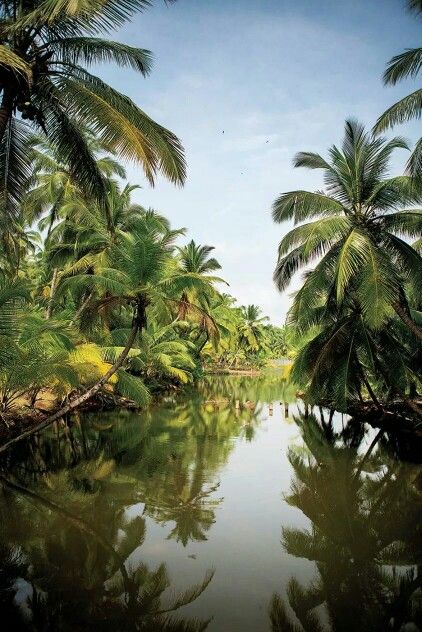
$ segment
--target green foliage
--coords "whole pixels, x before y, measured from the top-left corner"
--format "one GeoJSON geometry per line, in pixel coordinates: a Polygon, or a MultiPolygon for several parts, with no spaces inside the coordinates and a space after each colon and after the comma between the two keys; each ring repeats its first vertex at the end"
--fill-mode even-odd
{"type": "Polygon", "coordinates": [[[19,237],[12,231],[16,247],[12,258],[4,246],[2,253],[10,262],[0,293],[0,343],[4,350],[0,378],[3,415],[6,420],[39,404],[53,408],[70,396],[75,399],[83,388],[97,387],[103,376],[110,371],[109,379],[101,387],[100,397],[123,397],[144,408],[151,401],[151,392],[191,384],[202,372],[202,362],[220,361],[224,364],[256,366],[264,365],[270,356],[267,338],[272,330],[256,306],[236,307],[233,299],[219,292],[223,279],[213,274],[221,266],[211,255],[213,247],[197,245],[192,239],[186,246],[176,246],[177,240],[185,234],[184,229],[173,230],[165,217],[134,202],[132,197],[138,187],[119,184],[116,178],[125,176],[124,170],[103,141],[86,128],[83,133],[107,190],[107,211],[83,189],[54,143],[36,136],[29,138],[30,175],[25,182],[26,193],[19,208],[22,229],[19,237]],[[32,227],[36,221],[43,238],[33,246],[32,227]]]}
{"type": "Polygon", "coordinates": [[[123,159],[135,161],[141,166],[148,181],[153,184],[159,171],[175,184],[184,184],[186,170],[182,145],[174,134],[154,121],[126,96],[119,93],[87,69],[93,65],[112,62],[122,68],[131,68],[145,77],[151,70],[151,55],[149,51],[99,37],[120,27],[134,15],[150,5],[147,1],[107,2],[92,0],[80,2],[52,2],[45,0],[18,4],[13,0],[1,3],[0,18],[2,37],[0,48],[1,107],[0,140],[0,215],[3,222],[15,220],[18,206],[24,194],[23,182],[28,175],[29,161],[25,146],[30,128],[45,136],[58,153],[67,170],[86,196],[97,200],[107,212],[107,183],[83,131],[88,126],[99,142],[123,159]]]}
{"type": "Polygon", "coordinates": [[[371,136],[356,121],[347,121],[342,149],[331,146],[328,161],[315,153],[299,153],[295,159],[295,166],[324,170],[325,191],[315,193],[296,191],[280,195],[273,204],[273,218],[277,222],[293,219],[297,225],[281,240],[274,277],[278,290],[285,290],[297,271],[304,270],[303,284],[296,293],[288,317],[288,325],[292,331],[290,344],[295,360],[291,378],[305,391],[308,401],[315,403],[323,402],[346,412],[352,402],[362,402],[369,397],[377,407],[394,398],[404,398],[422,378],[415,358],[420,358],[422,331],[413,315],[421,302],[422,260],[418,251],[408,243],[420,237],[422,228],[422,211],[414,206],[421,201],[422,194],[418,183],[407,176],[387,177],[389,160],[393,151],[407,146],[401,138],[385,139],[371,136]]]}
{"type": "MultiPolygon", "coordinates": [[[[422,112],[422,89],[417,90],[401,99],[385,111],[378,119],[374,127],[376,133],[382,132],[399,124],[415,119],[420,119],[422,112]]],[[[407,49],[402,53],[396,55],[389,61],[383,77],[385,85],[394,85],[400,81],[410,78],[416,78],[420,72],[422,67],[422,48],[417,48],[407,49]]],[[[422,137],[417,143],[407,164],[407,172],[415,179],[420,179],[422,175],[422,166],[421,155],[422,137]]],[[[408,8],[420,17],[421,9],[421,5],[420,0],[408,0],[408,8]]]]}
{"type": "Polygon", "coordinates": [[[208,343],[204,345],[203,356],[207,365],[214,370],[221,371],[235,369],[255,369],[262,368],[270,364],[273,359],[277,360],[289,355],[291,349],[287,329],[278,327],[268,324],[268,317],[262,315],[261,309],[255,305],[236,307],[235,300],[230,296],[225,294],[211,304],[214,317],[220,331],[220,337],[214,345],[208,343]]]}

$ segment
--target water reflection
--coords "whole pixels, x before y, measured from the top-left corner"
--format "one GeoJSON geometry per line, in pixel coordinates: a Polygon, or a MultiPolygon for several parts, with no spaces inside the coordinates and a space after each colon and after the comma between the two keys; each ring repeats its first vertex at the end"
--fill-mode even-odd
{"type": "Polygon", "coordinates": [[[80,630],[147,631],[272,632],[411,630],[410,622],[422,630],[421,609],[421,513],[422,477],[419,469],[396,458],[416,451],[412,442],[386,436],[371,444],[374,433],[358,423],[349,422],[326,412],[297,416],[293,387],[286,385],[276,373],[257,378],[223,376],[205,380],[198,389],[177,400],[170,396],[159,406],[142,415],[127,412],[88,415],[54,427],[8,452],[0,465],[0,610],[10,629],[41,632],[80,630]],[[280,503],[280,480],[284,491],[291,489],[280,503]],[[216,566],[213,580],[207,569],[216,566]],[[279,543],[281,522],[283,547],[279,543]]]}
{"type": "Polygon", "coordinates": [[[272,599],[270,613],[273,632],[330,630],[344,632],[351,631],[422,630],[422,517],[420,469],[394,460],[386,452],[388,439],[373,453],[374,443],[366,454],[358,450],[363,434],[363,427],[349,422],[340,432],[335,432],[331,422],[311,415],[296,419],[305,445],[299,450],[291,448],[288,456],[294,472],[291,490],[286,499],[289,504],[301,510],[312,523],[309,529],[282,528],[283,548],[291,555],[316,562],[317,577],[305,586],[293,577],[287,585],[287,600],[277,594],[272,599]]]}
{"type": "Polygon", "coordinates": [[[211,398],[225,399],[233,404],[238,399],[241,403],[246,401],[257,402],[276,402],[281,401],[287,403],[291,403],[296,401],[296,387],[285,379],[283,367],[278,370],[272,370],[261,374],[253,378],[246,376],[229,377],[225,375],[216,375],[205,377],[201,384],[201,391],[211,398]]]}
{"type": "Polygon", "coordinates": [[[172,613],[195,599],[204,591],[213,575],[209,573],[200,584],[169,602],[162,603],[162,596],[170,585],[164,563],[152,570],[131,555],[143,544],[145,533],[145,520],[143,516],[128,517],[121,502],[130,489],[128,485],[111,479],[108,485],[122,487],[114,490],[113,497],[120,502],[108,503],[99,490],[90,493],[84,489],[86,481],[93,487],[110,473],[110,462],[100,460],[85,463],[83,469],[70,473],[63,471],[46,476],[30,489],[9,480],[1,479],[2,495],[0,506],[1,520],[0,602],[2,615],[13,630],[60,631],[86,630],[88,626],[101,631],[162,630],[174,632],[181,630],[205,630],[208,622],[186,621],[174,617],[172,613]]]}
{"type": "Polygon", "coordinates": [[[191,541],[204,541],[215,520],[215,509],[223,500],[218,494],[219,483],[215,476],[233,448],[233,438],[243,434],[250,439],[258,422],[260,407],[254,402],[236,411],[232,400],[243,395],[243,381],[236,381],[227,398],[220,384],[211,389],[211,381],[176,405],[173,400],[141,416],[125,413],[88,416],[82,424],[78,416],[45,432],[10,451],[3,462],[0,501],[1,543],[0,606],[15,630],[85,630],[88,625],[96,630],[140,630],[193,631],[206,629],[208,622],[176,618],[172,613],[195,600],[206,588],[212,577],[211,572],[195,587],[172,599],[167,595],[170,584],[164,563],[152,570],[140,561],[139,550],[144,542],[147,516],[168,527],[168,537],[185,546],[191,541]]]}

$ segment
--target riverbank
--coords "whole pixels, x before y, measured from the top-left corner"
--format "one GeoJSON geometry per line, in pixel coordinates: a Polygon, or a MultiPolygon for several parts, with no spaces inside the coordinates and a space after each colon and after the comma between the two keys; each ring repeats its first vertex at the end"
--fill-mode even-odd
{"type": "Polygon", "coordinates": [[[204,371],[204,375],[228,375],[251,376],[258,376],[262,374],[262,370],[258,369],[235,369],[223,368],[219,369],[217,368],[215,369],[208,369],[204,371]]]}
{"type": "MultiPolygon", "coordinates": [[[[391,402],[387,405],[377,406],[371,401],[351,404],[346,413],[348,418],[361,425],[366,424],[374,428],[406,436],[410,439],[415,438],[419,445],[422,438],[422,399],[403,402],[399,401],[391,402]]],[[[40,431],[50,425],[49,419],[62,407],[63,403],[54,398],[48,389],[43,389],[34,407],[22,406],[11,415],[3,415],[0,419],[0,453],[5,451],[8,447],[24,438],[40,431]]],[[[107,391],[103,391],[85,402],[70,414],[76,415],[86,412],[93,412],[126,410],[141,411],[140,407],[131,400],[107,391]]],[[[261,378],[266,375],[266,370],[250,369],[235,369],[224,368],[204,370],[204,376],[216,376],[261,378]]],[[[184,390],[173,385],[153,391],[151,404],[157,404],[166,393],[179,393],[184,390]]],[[[306,398],[304,393],[296,390],[296,400],[302,400],[306,405],[306,398]]],[[[331,407],[325,402],[321,402],[317,407],[329,410],[331,407]]],[[[63,426],[67,425],[67,415],[62,419],[55,421],[63,426]]],[[[221,404],[221,400],[211,400],[205,404],[221,404]]],[[[244,406],[240,401],[238,408],[248,407],[249,402],[244,406]]],[[[79,394],[73,393],[71,399],[79,394]]],[[[235,398],[232,405],[235,406],[235,398]]],[[[225,404],[230,400],[226,399],[225,404]]]]}
{"type": "Polygon", "coordinates": [[[233,368],[229,366],[209,366],[204,367],[204,375],[234,375],[259,376],[268,370],[281,370],[284,379],[288,378],[293,363],[291,359],[287,358],[281,358],[278,360],[269,360],[265,366],[257,367],[243,367],[233,368]]]}
{"type": "Polygon", "coordinates": [[[381,406],[377,406],[371,402],[351,405],[348,410],[348,414],[352,419],[369,425],[375,428],[383,429],[387,432],[398,432],[420,438],[422,438],[422,400],[413,400],[411,401],[397,401],[381,406]]]}
{"type": "MultiPolygon", "coordinates": [[[[14,413],[0,417],[0,453],[4,451],[9,445],[18,441],[23,438],[39,431],[48,425],[48,419],[58,411],[63,404],[51,398],[47,392],[37,403],[37,405],[31,408],[28,406],[17,409],[14,413]]],[[[72,413],[86,412],[109,411],[123,409],[136,411],[141,409],[134,402],[126,398],[105,393],[101,393],[85,402],[72,413]]],[[[59,422],[65,425],[65,420],[59,422]]]]}

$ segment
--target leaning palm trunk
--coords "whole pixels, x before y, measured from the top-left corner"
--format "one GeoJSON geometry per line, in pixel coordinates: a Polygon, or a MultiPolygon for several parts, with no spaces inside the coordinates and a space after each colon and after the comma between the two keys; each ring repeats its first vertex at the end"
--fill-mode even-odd
{"type": "Polygon", "coordinates": [[[402,321],[412,332],[416,337],[422,340],[422,329],[414,322],[410,316],[402,306],[398,303],[394,303],[393,308],[399,317],[402,321]]]}
{"type": "Polygon", "coordinates": [[[201,344],[199,346],[197,350],[197,353],[198,357],[199,357],[206,344],[208,343],[209,339],[209,332],[207,331],[205,331],[205,337],[201,344]]]}
{"type": "Polygon", "coordinates": [[[91,291],[86,298],[83,301],[81,305],[70,322],[70,326],[73,326],[75,322],[77,322],[80,318],[84,311],[88,305],[93,295],[91,291]]]}
{"type": "Polygon", "coordinates": [[[47,320],[51,318],[52,314],[54,301],[54,297],[57,285],[58,277],[58,268],[56,267],[53,272],[52,280],[51,284],[50,293],[47,310],[46,311],[46,318],[47,320]]]}
{"type": "Polygon", "coordinates": [[[138,303],[133,319],[131,331],[124,349],[115,362],[99,381],[82,394],[76,397],[56,412],[49,416],[38,424],[2,445],[0,448],[0,453],[4,451],[11,445],[29,436],[42,430],[72,411],[79,407],[95,395],[108,381],[124,363],[135,341],[138,334],[142,329],[145,323],[145,309],[144,305],[138,303]]]}

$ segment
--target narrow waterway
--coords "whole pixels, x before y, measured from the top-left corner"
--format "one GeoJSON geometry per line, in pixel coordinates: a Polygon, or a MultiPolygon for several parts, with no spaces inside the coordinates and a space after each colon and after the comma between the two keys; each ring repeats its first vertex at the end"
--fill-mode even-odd
{"type": "Polygon", "coordinates": [[[18,446],[3,458],[0,503],[0,608],[9,630],[72,631],[146,631],[284,632],[306,630],[366,631],[403,630],[406,623],[422,630],[421,566],[422,562],[422,468],[411,461],[406,448],[396,438],[384,436],[368,454],[375,432],[324,411],[306,412],[276,371],[261,377],[208,377],[192,393],[166,400],[146,413],[98,413],[76,417],[67,428],[57,426],[18,446]]]}

